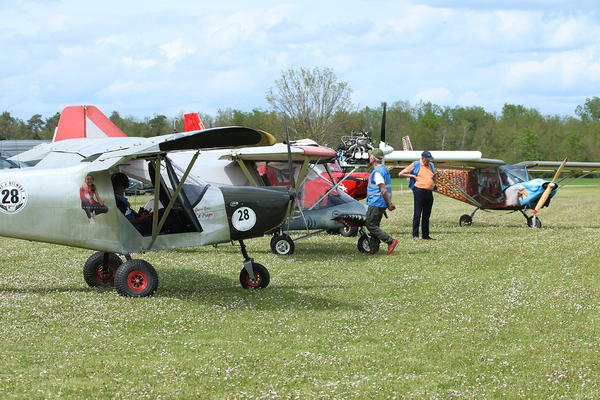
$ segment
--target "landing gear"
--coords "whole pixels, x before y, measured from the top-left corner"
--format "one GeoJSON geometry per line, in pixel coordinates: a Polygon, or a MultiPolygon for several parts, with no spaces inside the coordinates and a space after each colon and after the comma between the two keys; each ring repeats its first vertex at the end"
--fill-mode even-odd
{"type": "Polygon", "coordinates": [[[83,269],[84,281],[91,287],[110,287],[114,285],[114,279],[117,271],[123,263],[120,257],[113,253],[95,252],[85,263],[83,269]]]}
{"type": "Polygon", "coordinates": [[[478,212],[479,208],[477,208],[469,215],[465,214],[460,217],[459,222],[459,226],[463,227],[470,226],[472,225],[473,217],[477,210],[478,212]]]}
{"type": "Polygon", "coordinates": [[[523,210],[519,210],[526,219],[527,221],[527,226],[531,228],[538,229],[542,227],[542,224],[540,220],[537,216],[528,216],[523,210]]]}
{"type": "Polygon", "coordinates": [[[461,216],[459,220],[459,224],[461,227],[470,226],[471,226],[472,222],[472,217],[466,214],[465,214],[461,216]]]}
{"type": "Polygon", "coordinates": [[[290,255],[294,253],[295,247],[294,243],[290,236],[286,234],[278,234],[272,238],[270,243],[273,254],[284,255],[290,255]]]}
{"type": "Polygon", "coordinates": [[[240,273],[240,283],[244,289],[265,288],[270,284],[270,276],[268,270],[262,265],[254,262],[254,260],[248,256],[245,244],[240,240],[241,251],[244,258],[244,267],[240,273]]]}
{"type": "Polygon", "coordinates": [[[158,276],[156,271],[152,265],[144,260],[136,259],[131,259],[122,264],[115,275],[114,282],[115,287],[118,294],[125,297],[148,297],[153,295],[158,286],[158,276]]]}
{"type": "Polygon", "coordinates": [[[359,252],[363,253],[367,253],[370,252],[370,241],[369,243],[370,237],[365,234],[364,234],[359,237],[358,244],[357,244],[359,252]]]}
{"type": "Polygon", "coordinates": [[[345,237],[355,237],[357,234],[359,229],[357,228],[359,227],[351,226],[346,226],[342,228],[340,228],[340,234],[345,237]]]}
{"type": "Polygon", "coordinates": [[[253,277],[250,276],[246,268],[243,268],[240,273],[240,281],[241,285],[244,289],[265,288],[267,287],[270,281],[270,276],[268,270],[261,264],[252,262],[253,277]]]}
{"type": "Polygon", "coordinates": [[[536,229],[538,229],[542,227],[542,223],[541,223],[540,219],[535,216],[529,216],[531,217],[527,217],[527,223],[528,227],[536,229]]]}

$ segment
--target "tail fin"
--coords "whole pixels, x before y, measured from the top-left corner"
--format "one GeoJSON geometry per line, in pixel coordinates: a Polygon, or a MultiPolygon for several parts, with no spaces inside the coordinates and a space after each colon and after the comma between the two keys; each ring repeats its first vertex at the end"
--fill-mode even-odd
{"type": "Polygon", "coordinates": [[[184,115],[184,132],[202,130],[206,129],[198,114],[196,113],[190,113],[184,115]]]}
{"type": "Polygon", "coordinates": [[[67,139],[82,138],[122,137],[127,137],[119,128],[94,106],[67,106],[62,112],[52,141],[55,142],[67,139]]]}

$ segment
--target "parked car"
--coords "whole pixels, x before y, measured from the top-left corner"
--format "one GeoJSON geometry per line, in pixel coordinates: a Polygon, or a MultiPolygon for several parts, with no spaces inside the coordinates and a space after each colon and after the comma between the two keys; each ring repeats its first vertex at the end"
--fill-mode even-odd
{"type": "Polygon", "coordinates": [[[142,195],[153,191],[152,186],[135,179],[131,178],[129,178],[130,185],[125,191],[125,195],[129,196],[134,195],[142,195]]]}
{"type": "Polygon", "coordinates": [[[28,166],[28,165],[19,161],[10,160],[6,157],[2,156],[1,158],[0,156],[0,169],[25,168],[30,166],[28,166]]]}

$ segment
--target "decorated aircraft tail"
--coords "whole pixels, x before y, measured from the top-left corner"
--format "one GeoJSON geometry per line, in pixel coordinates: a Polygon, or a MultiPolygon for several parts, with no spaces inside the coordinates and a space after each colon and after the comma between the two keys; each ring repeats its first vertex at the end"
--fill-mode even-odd
{"type": "Polygon", "coordinates": [[[192,131],[203,130],[206,128],[205,127],[202,121],[197,113],[190,113],[184,115],[184,131],[187,132],[192,131]]]}
{"type": "Polygon", "coordinates": [[[116,125],[94,106],[84,106],[69,106],[63,109],[52,142],[56,142],[67,139],[84,138],[121,137],[127,137],[116,125]]]}

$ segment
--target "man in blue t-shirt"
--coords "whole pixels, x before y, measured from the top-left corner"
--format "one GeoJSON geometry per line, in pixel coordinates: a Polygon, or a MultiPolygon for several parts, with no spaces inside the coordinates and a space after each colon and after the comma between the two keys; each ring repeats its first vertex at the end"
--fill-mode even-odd
{"type": "MultiPolygon", "coordinates": [[[[120,172],[112,175],[111,178],[115,195],[115,200],[118,208],[132,224],[144,237],[152,234],[153,221],[152,223],[153,214],[142,208],[138,214],[132,210],[130,204],[125,196],[125,190],[129,185],[129,177],[125,174],[120,172]]],[[[179,233],[188,231],[189,229],[181,224],[169,215],[165,221],[161,229],[162,233],[179,233]]],[[[162,208],[159,212],[158,217],[161,218],[164,211],[162,208]]]]}
{"type": "Polygon", "coordinates": [[[369,150],[369,162],[373,165],[374,169],[370,176],[367,191],[367,204],[368,208],[366,216],[366,226],[371,235],[369,244],[370,250],[367,254],[377,254],[379,250],[380,242],[384,242],[388,244],[387,255],[391,254],[398,243],[398,240],[392,238],[390,235],[380,228],[381,221],[386,209],[392,211],[396,208],[392,201],[391,178],[388,170],[383,164],[383,159],[384,155],[381,149],[369,150]]]}

